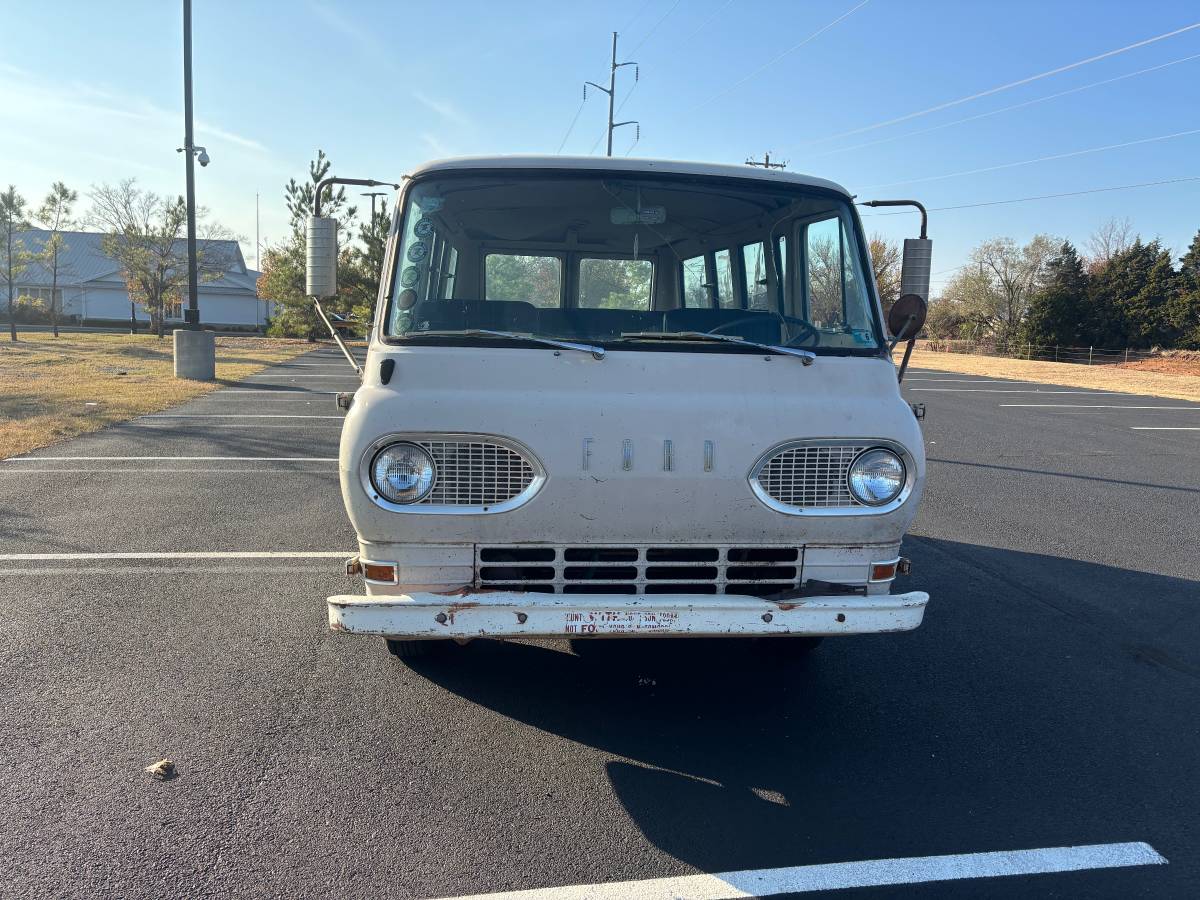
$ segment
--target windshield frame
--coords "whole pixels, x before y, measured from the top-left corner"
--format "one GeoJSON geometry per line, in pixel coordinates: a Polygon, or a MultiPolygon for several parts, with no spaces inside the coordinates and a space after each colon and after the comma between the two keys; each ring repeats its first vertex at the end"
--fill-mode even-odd
{"type": "MultiPolygon", "coordinates": [[[[669,181],[686,184],[748,188],[752,190],[785,191],[837,200],[844,206],[837,215],[852,231],[865,290],[876,347],[793,347],[813,352],[819,356],[867,358],[889,358],[881,304],[860,216],[852,194],[819,185],[796,184],[757,178],[650,170],[636,173],[621,169],[540,167],[514,168],[481,166],[443,169],[430,169],[404,179],[396,199],[376,307],[383,312],[375,316],[375,336],[381,343],[391,346],[480,346],[479,341],[469,336],[445,337],[410,342],[405,335],[388,335],[386,327],[392,316],[400,267],[398,257],[411,192],[428,181],[465,178],[505,178],[515,180],[528,178],[581,179],[619,177],[623,180],[669,181]]],[[[762,354],[760,349],[732,342],[693,343],[667,340],[662,341],[598,340],[589,341],[610,351],[762,354]]],[[[532,348],[546,345],[530,340],[515,338],[511,340],[488,339],[488,347],[532,348]]]]}

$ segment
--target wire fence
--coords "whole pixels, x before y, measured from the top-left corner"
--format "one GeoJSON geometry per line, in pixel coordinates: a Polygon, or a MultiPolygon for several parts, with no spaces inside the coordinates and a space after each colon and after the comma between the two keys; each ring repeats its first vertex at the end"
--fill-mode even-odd
{"type": "Polygon", "coordinates": [[[1078,347],[1062,345],[1041,345],[1030,342],[987,342],[967,340],[931,339],[918,341],[916,349],[937,352],[942,352],[1089,365],[1116,365],[1164,357],[1164,351],[1157,349],[1078,347]]]}

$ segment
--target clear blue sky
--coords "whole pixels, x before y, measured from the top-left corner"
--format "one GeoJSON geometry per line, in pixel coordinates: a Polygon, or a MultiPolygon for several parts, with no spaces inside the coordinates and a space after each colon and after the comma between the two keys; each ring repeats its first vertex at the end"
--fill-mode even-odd
{"type": "MultiPolygon", "coordinates": [[[[1200,28],[1029,83],[891,125],[845,135],[1200,22],[1196,0],[974,3],[861,0],[618,0],[591,4],[480,0],[429,3],[194,1],[197,142],[208,146],[213,163],[198,173],[198,200],[246,239],[247,261],[253,264],[255,192],[261,193],[262,235],[277,241],[287,228],[281,188],[289,176],[301,177],[317,146],[327,150],[339,174],[392,180],[425,159],[447,155],[557,151],[579,106],[583,80],[606,80],[611,31],[621,31],[620,55],[641,62],[641,79],[620,115],[642,122],[636,154],[738,163],[767,149],[795,170],[835,179],[862,197],[914,197],[940,207],[1200,175],[1200,133],[986,172],[974,170],[1200,129],[1200,28]],[[1119,77],[1119,80],[957,124],[949,123],[1119,77]],[[843,16],[803,46],[787,51],[843,16]]],[[[111,2],[0,0],[0,177],[34,202],[58,178],[79,189],[132,176],[150,190],[179,193],[183,190],[180,3],[169,0],[119,0],[111,2]]],[[[1043,231],[1083,243],[1098,223],[1127,215],[1143,237],[1159,237],[1180,253],[1200,225],[1200,180],[1134,190],[932,213],[936,274],[962,263],[973,244],[999,234],[1022,240],[1043,231]]],[[[605,97],[592,94],[565,146],[565,153],[601,152],[605,97]]],[[[912,217],[864,217],[868,228],[896,238],[914,233],[912,217]]],[[[631,68],[618,76],[621,101],[634,85],[631,68]]],[[[614,152],[628,151],[634,132],[623,129],[614,152]]]]}

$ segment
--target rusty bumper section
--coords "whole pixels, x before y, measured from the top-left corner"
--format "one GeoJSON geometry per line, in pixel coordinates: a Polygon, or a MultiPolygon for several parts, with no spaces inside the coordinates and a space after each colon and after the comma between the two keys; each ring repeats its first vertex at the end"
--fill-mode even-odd
{"type": "Polygon", "coordinates": [[[623,636],[828,635],[909,631],[920,625],[929,598],[927,592],[863,596],[819,596],[778,602],[734,595],[563,595],[497,591],[453,596],[431,593],[384,596],[340,595],[327,598],[330,629],[337,631],[416,639],[489,637],[493,638],[623,636]]]}

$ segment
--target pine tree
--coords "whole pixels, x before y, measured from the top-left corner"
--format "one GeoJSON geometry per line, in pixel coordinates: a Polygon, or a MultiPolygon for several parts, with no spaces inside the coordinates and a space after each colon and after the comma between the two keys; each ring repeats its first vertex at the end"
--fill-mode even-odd
{"type": "Polygon", "coordinates": [[[1062,244],[1058,255],[1047,264],[1044,286],[1031,299],[1025,325],[1024,341],[1037,345],[1052,345],[1074,346],[1083,340],[1082,333],[1088,290],[1088,278],[1082,261],[1075,247],[1068,241],[1062,244]]]}
{"type": "Polygon", "coordinates": [[[1200,231],[1198,231],[1187,251],[1180,259],[1180,268],[1177,275],[1177,288],[1168,304],[1167,318],[1173,333],[1173,345],[1181,348],[1200,349],[1200,231]]]}

